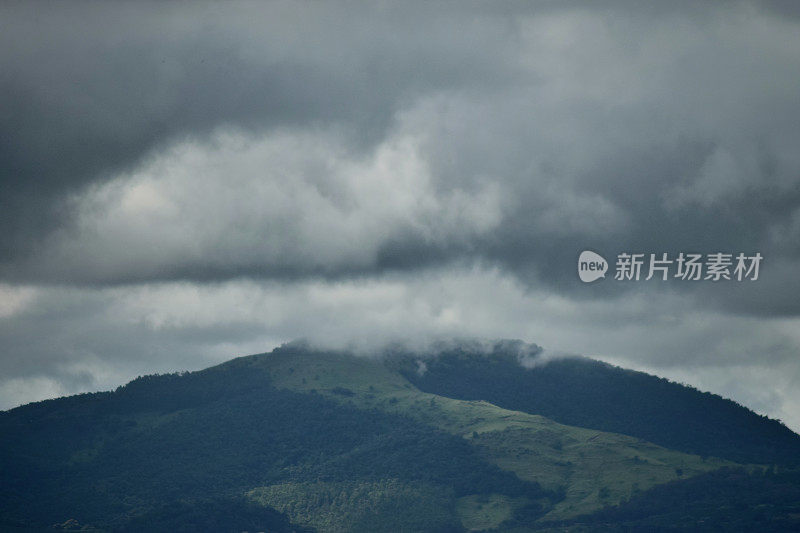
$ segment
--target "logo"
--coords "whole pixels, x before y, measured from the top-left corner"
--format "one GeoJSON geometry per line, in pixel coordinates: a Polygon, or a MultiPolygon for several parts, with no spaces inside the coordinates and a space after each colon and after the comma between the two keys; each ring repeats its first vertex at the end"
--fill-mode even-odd
{"type": "MultiPolygon", "coordinates": [[[[617,255],[613,279],[617,281],[633,281],[657,279],[663,281],[671,280],[692,281],[708,280],[713,282],[728,281],[757,281],[763,256],[759,252],[749,255],[742,252],[737,254],[725,252],[717,252],[705,254],[681,252],[677,254],[661,253],[640,253],[622,252],[617,255]]],[[[586,250],[581,253],[578,260],[578,274],[582,282],[590,283],[604,277],[609,267],[605,258],[594,252],[586,250]]]]}
{"type": "Polygon", "coordinates": [[[581,280],[586,283],[592,282],[600,278],[605,278],[605,274],[608,269],[608,263],[603,257],[596,253],[588,250],[581,253],[578,260],[578,274],[581,280]]]}

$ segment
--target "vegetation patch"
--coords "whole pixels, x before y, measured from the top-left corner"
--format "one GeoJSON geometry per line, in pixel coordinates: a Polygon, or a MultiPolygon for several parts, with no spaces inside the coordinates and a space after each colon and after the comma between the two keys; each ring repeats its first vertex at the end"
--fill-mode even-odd
{"type": "Polygon", "coordinates": [[[286,513],[293,522],[327,532],[368,531],[380,532],[445,530],[456,529],[458,522],[455,512],[455,501],[452,490],[445,487],[421,483],[410,483],[395,479],[386,479],[373,482],[317,482],[303,483],[291,482],[253,489],[246,494],[251,500],[286,513]]]}

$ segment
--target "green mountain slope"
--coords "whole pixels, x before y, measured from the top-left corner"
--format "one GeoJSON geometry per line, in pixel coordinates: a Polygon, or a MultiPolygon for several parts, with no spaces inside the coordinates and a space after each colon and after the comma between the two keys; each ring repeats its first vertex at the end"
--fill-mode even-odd
{"type": "Polygon", "coordinates": [[[800,531],[800,472],[793,470],[778,472],[773,470],[749,471],[739,468],[724,468],[706,474],[657,486],[650,490],[634,496],[631,500],[595,513],[566,520],[558,524],[558,531],[617,531],[649,533],[682,531],[693,532],[759,533],[800,531]]]}
{"type": "MultiPolygon", "coordinates": [[[[456,498],[471,494],[498,493],[533,501],[556,499],[534,483],[525,482],[487,462],[463,439],[399,416],[338,404],[318,394],[299,393],[273,387],[267,374],[239,365],[226,365],[193,374],[143,377],[113,392],[35,403],[0,415],[0,524],[45,527],[71,519],[106,530],[135,529],[134,524],[150,523],[148,530],[169,531],[177,518],[168,513],[170,508],[179,513],[188,506],[214,502],[222,514],[231,498],[242,505],[254,500],[244,496],[255,488],[320,482],[402,483],[407,491],[416,492],[422,504],[432,486],[448,504],[436,517],[425,517],[439,529],[460,529],[455,507],[456,498]]],[[[386,530],[401,530],[420,517],[388,513],[378,502],[361,519],[384,523],[386,530]]],[[[294,528],[286,517],[269,510],[256,530],[288,531],[294,528]]],[[[227,530],[243,530],[233,522],[227,530]]]]}
{"type": "Polygon", "coordinates": [[[732,401],[644,373],[623,369],[585,358],[571,358],[552,361],[524,369],[517,354],[520,348],[512,343],[497,343],[491,353],[477,352],[468,345],[446,350],[432,357],[424,357],[426,373],[417,372],[419,356],[406,356],[399,365],[402,374],[421,390],[463,400],[484,400],[505,408],[539,414],[565,424],[627,434],[673,449],[699,455],[719,457],[742,463],[799,465],[800,461],[800,437],[779,422],[756,414],[732,401]]]}
{"type": "Polygon", "coordinates": [[[547,490],[564,493],[564,498],[547,513],[546,518],[553,519],[585,513],[627,499],[635,492],[657,484],[715,469],[725,465],[724,460],[706,459],[670,450],[627,436],[562,425],[537,415],[503,409],[487,402],[457,400],[420,391],[384,361],[307,351],[301,348],[285,347],[270,354],[238,359],[227,364],[267,371],[274,386],[291,390],[318,393],[342,404],[407,417],[463,438],[472,444],[486,460],[526,480],[538,483],[547,490]]]}
{"type": "Polygon", "coordinates": [[[672,450],[635,437],[562,424],[534,413],[512,410],[481,400],[465,400],[419,390],[409,372],[415,360],[402,357],[375,359],[311,350],[293,343],[266,354],[244,357],[198,372],[139,378],[113,392],[81,395],[27,405],[0,414],[0,530],[34,530],[74,521],[98,531],[399,531],[530,530],[562,524],[593,528],[593,513],[632,501],[645,501],[655,488],[690,482],[734,463],[672,450]]]}

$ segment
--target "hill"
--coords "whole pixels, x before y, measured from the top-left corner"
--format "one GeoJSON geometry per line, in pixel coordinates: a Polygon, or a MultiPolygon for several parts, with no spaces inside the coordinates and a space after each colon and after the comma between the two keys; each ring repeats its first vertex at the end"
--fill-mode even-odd
{"type": "MultiPolygon", "coordinates": [[[[459,398],[459,392],[433,393],[438,376],[471,375],[483,364],[497,372],[512,369],[511,352],[490,354],[483,359],[452,353],[426,358],[426,373],[409,354],[374,359],[313,350],[292,343],[267,354],[244,357],[198,372],[142,377],[112,392],[80,395],[26,405],[0,414],[0,530],[31,531],[56,525],[99,531],[399,531],[529,530],[568,525],[593,528],[601,520],[630,520],[631,501],[659,513],[647,498],[658,488],[677,486],[673,494],[693,493],[686,484],[736,465],[733,461],[671,449],[628,435],[561,423],[526,409],[514,409],[480,398],[459,398]]],[[[762,468],[743,468],[740,483],[760,488],[762,468]]],[[[770,516],[787,516],[792,507],[784,501],[770,516]]],[[[636,516],[637,523],[647,524],[648,516],[636,516]]],[[[485,381],[501,378],[487,373],[485,381]]]]}

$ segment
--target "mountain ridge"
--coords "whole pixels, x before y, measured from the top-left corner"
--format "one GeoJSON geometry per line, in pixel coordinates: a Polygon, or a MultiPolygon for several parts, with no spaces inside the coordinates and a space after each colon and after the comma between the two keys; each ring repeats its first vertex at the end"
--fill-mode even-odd
{"type": "MultiPolygon", "coordinates": [[[[565,424],[525,410],[514,410],[483,399],[460,399],[457,391],[425,391],[443,384],[429,380],[455,368],[473,377],[463,383],[474,383],[476,368],[484,382],[508,386],[510,378],[498,370],[527,374],[519,365],[520,356],[529,357],[535,350],[518,350],[507,342],[489,354],[432,354],[427,358],[397,351],[384,358],[357,357],[349,353],[316,350],[294,342],[267,353],[240,357],[197,372],[144,376],[112,391],[44,401],[0,412],[0,466],[6,483],[0,483],[0,526],[43,527],[73,520],[101,531],[147,530],[172,532],[193,513],[208,524],[224,524],[221,530],[330,531],[438,531],[540,529],[552,524],[591,523],[595,516],[624,518],[629,510],[599,516],[595,513],[634,501],[647,502],[653,489],[677,483],[676,497],[725,477],[705,477],[724,468],[744,468],[736,481],[756,488],[777,478],[753,478],[766,468],[665,448],[636,436],[565,424]],[[225,522],[233,512],[241,520],[225,522]]],[[[647,503],[641,505],[656,512],[660,507],[647,503]]],[[[775,516],[787,516],[784,504],[775,516]]]]}

